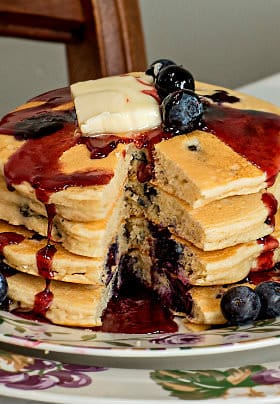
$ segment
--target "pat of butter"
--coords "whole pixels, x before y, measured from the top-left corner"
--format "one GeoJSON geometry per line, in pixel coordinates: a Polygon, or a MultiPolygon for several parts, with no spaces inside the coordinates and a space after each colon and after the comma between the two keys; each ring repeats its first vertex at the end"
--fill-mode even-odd
{"type": "Polygon", "coordinates": [[[152,77],[141,73],[131,73],[126,75],[109,77],[77,83],[71,85],[71,91],[75,106],[78,122],[82,133],[86,136],[95,136],[99,134],[121,134],[121,136],[129,136],[133,133],[141,131],[146,131],[158,127],[161,123],[161,118],[158,100],[151,94],[156,94],[152,82],[152,77]]]}

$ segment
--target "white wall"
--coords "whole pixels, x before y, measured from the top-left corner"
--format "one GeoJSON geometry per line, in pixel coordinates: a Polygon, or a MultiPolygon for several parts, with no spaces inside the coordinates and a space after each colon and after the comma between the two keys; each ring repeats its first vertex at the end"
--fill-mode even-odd
{"type": "Polygon", "coordinates": [[[166,56],[181,63],[192,72],[198,79],[227,86],[232,88],[276,72],[280,71],[280,0],[140,0],[146,37],[147,54],[150,61],[156,58],[166,56]]]}
{"type": "MultiPolygon", "coordinates": [[[[235,87],[276,72],[280,71],[280,53],[279,49],[280,29],[280,0],[138,0],[141,7],[146,40],[147,53],[149,61],[162,57],[168,57],[182,64],[191,71],[197,79],[221,84],[230,87],[235,87]]],[[[67,76],[64,49],[62,45],[7,38],[0,38],[0,116],[27,99],[41,92],[67,84],[67,76]]]]}

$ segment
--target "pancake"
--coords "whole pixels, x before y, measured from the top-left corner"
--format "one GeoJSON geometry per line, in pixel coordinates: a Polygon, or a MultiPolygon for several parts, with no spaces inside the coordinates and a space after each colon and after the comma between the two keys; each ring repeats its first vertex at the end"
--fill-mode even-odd
{"type": "MultiPolygon", "coordinates": [[[[101,316],[111,295],[111,285],[106,287],[104,286],[84,285],[73,283],[73,284],[64,282],[52,281],[50,286],[50,290],[53,295],[53,298],[49,307],[44,314],[46,318],[55,324],[71,326],[88,327],[101,326],[101,316]]],[[[39,277],[22,273],[17,273],[14,275],[7,277],[9,292],[8,296],[13,302],[13,307],[17,306],[17,311],[26,312],[33,310],[36,303],[35,297],[40,293],[44,292],[45,284],[44,279],[39,277]]]]}
{"type": "Polygon", "coordinates": [[[189,135],[179,136],[160,143],[155,146],[155,178],[153,183],[167,192],[186,202],[193,208],[199,207],[213,201],[235,195],[251,194],[257,192],[266,187],[266,176],[261,170],[251,164],[242,157],[238,155],[228,146],[211,134],[198,131],[196,131],[189,135]]]}
{"type": "MultiPolygon", "coordinates": [[[[137,269],[136,273],[139,278],[152,279],[154,275],[150,274],[157,267],[176,274],[184,284],[206,286],[228,284],[238,282],[247,276],[252,269],[257,270],[266,270],[271,268],[274,264],[278,262],[278,254],[280,238],[279,219],[279,214],[278,212],[275,230],[269,237],[229,247],[221,250],[211,251],[203,251],[185,240],[174,235],[164,228],[161,228],[147,221],[143,218],[131,219],[130,225],[125,227],[125,234],[122,236],[126,243],[126,249],[129,255],[133,253],[137,257],[139,262],[150,258],[150,265],[143,265],[143,274],[137,269]],[[138,226],[140,220],[142,224],[141,231],[138,226]]],[[[130,271],[135,271],[132,265],[130,271]]]]}
{"type": "Polygon", "coordinates": [[[114,290],[114,284],[127,274],[132,274],[173,311],[195,323],[216,324],[222,323],[219,297],[225,289],[241,281],[253,271],[267,269],[279,261],[279,219],[275,220],[280,193],[278,136],[280,124],[279,109],[268,103],[219,87],[197,82],[196,89],[203,103],[203,121],[188,134],[163,131],[159,120],[160,114],[159,97],[151,79],[141,72],[99,81],[92,81],[74,85],[71,94],[68,88],[53,91],[34,98],[0,121],[0,218],[12,225],[1,224],[0,234],[23,232],[24,240],[19,243],[5,245],[3,249],[4,264],[20,271],[8,278],[9,298],[18,303],[21,310],[36,310],[38,292],[52,292],[53,297],[50,305],[43,314],[54,323],[68,325],[91,326],[100,324],[102,314],[114,290]],[[49,277],[41,274],[38,265],[38,252],[47,247],[57,249],[49,263],[54,276],[49,285],[49,277]],[[35,240],[31,233],[18,226],[22,226],[43,236],[45,240],[35,240]],[[129,86],[120,90],[119,81],[129,82],[129,86]],[[262,260],[267,252],[270,258],[265,265],[262,260]],[[268,138],[272,145],[272,152],[268,155],[268,138]]]}
{"type": "MultiPolygon", "coordinates": [[[[107,283],[115,269],[115,265],[109,265],[107,255],[105,259],[84,257],[79,255],[73,254],[63,248],[61,244],[57,243],[52,243],[56,250],[52,260],[51,259],[50,277],[55,280],[74,283],[98,285],[103,285],[107,283]]],[[[16,270],[37,276],[40,276],[40,267],[38,270],[38,259],[37,261],[38,252],[45,248],[47,244],[47,239],[42,237],[35,233],[27,230],[23,227],[10,225],[0,220],[0,243],[2,259],[5,264],[16,270]],[[19,242],[13,243],[14,236],[21,236],[19,242]]]]}
{"type": "MultiPolygon", "coordinates": [[[[96,258],[104,258],[107,254],[109,246],[117,237],[120,225],[120,220],[121,200],[119,200],[111,214],[111,212],[102,220],[98,220],[90,222],[75,222],[67,220],[57,215],[53,219],[51,236],[53,240],[59,242],[70,252],[80,255],[96,258]]],[[[12,203],[8,203],[0,201],[0,217],[11,224],[18,226],[24,226],[28,229],[36,232],[43,236],[47,237],[48,219],[45,215],[39,215],[29,208],[25,208],[12,203]]]]}

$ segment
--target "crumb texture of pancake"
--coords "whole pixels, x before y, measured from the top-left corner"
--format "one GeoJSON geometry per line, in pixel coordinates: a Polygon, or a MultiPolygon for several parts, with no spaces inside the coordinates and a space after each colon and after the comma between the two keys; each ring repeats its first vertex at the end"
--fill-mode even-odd
{"type": "Polygon", "coordinates": [[[155,177],[154,184],[179,198],[184,200],[193,207],[198,207],[212,201],[234,195],[239,195],[257,192],[266,187],[266,176],[262,171],[237,154],[229,147],[212,134],[199,131],[195,131],[190,135],[178,136],[160,143],[155,146],[155,177]]]}
{"type": "MultiPolygon", "coordinates": [[[[145,129],[146,122],[134,132],[128,129],[129,114],[123,128],[121,124],[122,116],[113,116],[118,105],[112,97],[109,104],[113,108],[110,125],[120,121],[118,131],[102,131],[106,122],[105,92],[99,105],[85,105],[85,99],[89,99],[88,84],[81,83],[73,87],[76,109],[69,88],[51,91],[34,98],[4,117],[0,123],[0,269],[13,268],[16,272],[7,277],[9,298],[16,304],[19,311],[35,313],[39,294],[49,293],[51,298],[43,315],[54,324],[83,327],[93,327],[102,325],[102,316],[112,296],[116,294],[125,277],[136,279],[174,313],[184,317],[194,327],[205,327],[227,323],[220,308],[221,298],[228,288],[243,284],[254,287],[254,283],[248,283],[250,274],[272,269],[280,260],[280,224],[278,206],[280,191],[280,109],[266,102],[219,86],[196,82],[196,91],[203,103],[204,112],[201,124],[189,133],[177,135],[164,132],[158,121],[159,115],[154,117],[157,123],[145,129]],[[272,132],[273,153],[268,156],[267,142],[272,132]],[[93,133],[96,116],[99,125],[98,134],[93,133]],[[86,128],[86,136],[82,133],[81,122],[86,128]],[[91,116],[93,107],[97,115],[91,116]]],[[[124,79],[134,83],[140,92],[138,99],[148,99],[148,104],[134,102],[138,119],[145,106],[150,105],[159,113],[158,97],[151,78],[142,73],[134,73],[124,79]],[[141,83],[142,75],[147,82],[141,83]]],[[[125,105],[125,110],[130,111],[129,98],[119,97],[125,105]]],[[[111,96],[110,78],[102,82],[111,96]]]]}

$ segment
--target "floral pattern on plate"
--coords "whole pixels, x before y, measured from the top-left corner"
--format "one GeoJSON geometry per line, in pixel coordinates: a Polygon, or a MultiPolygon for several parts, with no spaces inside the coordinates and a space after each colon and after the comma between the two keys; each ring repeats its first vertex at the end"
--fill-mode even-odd
{"type": "Polygon", "coordinates": [[[280,318],[260,321],[243,326],[226,327],[197,332],[191,332],[186,329],[182,320],[179,328],[179,332],[164,334],[119,334],[96,332],[89,329],[80,329],[58,326],[47,323],[41,323],[37,321],[24,319],[4,311],[0,311],[0,341],[30,348],[47,349],[51,351],[92,355],[100,355],[110,348],[114,357],[116,350],[116,356],[130,352],[129,356],[140,356],[139,351],[150,351],[153,356],[172,355],[176,350],[185,351],[184,355],[191,355],[202,354],[203,350],[208,354],[210,349],[215,348],[215,352],[229,352],[235,349],[242,350],[256,347],[256,345],[268,346],[280,344],[280,318]]]}
{"type": "Polygon", "coordinates": [[[93,366],[65,364],[55,361],[36,358],[27,357],[20,355],[10,353],[6,351],[0,350],[0,384],[4,384],[6,387],[23,390],[42,390],[49,389],[55,386],[70,388],[78,388],[88,386],[93,381],[87,373],[92,372],[97,372],[106,370],[106,368],[93,366]]]}
{"type": "Polygon", "coordinates": [[[264,388],[260,389],[259,386],[276,386],[279,395],[280,389],[280,370],[279,366],[275,368],[268,368],[262,365],[251,365],[238,368],[233,368],[222,370],[202,370],[194,371],[172,370],[162,370],[151,372],[151,378],[164,389],[170,392],[172,397],[174,397],[185,400],[202,400],[218,398],[237,397],[243,396],[248,397],[264,397],[266,394],[264,388]]]}
{"type": "Polygon", "coordinates": [[[80,404],[87,404],[101,397],[104,403],[114,403],[114,389],[119,402],[143,403],[147,402],[160,403],[168,401],[181,400],[195,402],[200,399],[217,404],[238,399],[238,403],[250,402],[255,404],[256,398],[266,403],[273,402],[280,395],[280,362],[270,364],[252,365],[222,369],[195,370],[164,370],[118,369],[81,365],[73,365],[52,360],[42,359],[12,353],[0,349],[0,395],[20,397],[18,392],[24,390],[25,399],[34,398],[31,393],[40,389],[40,399],[53,401],[52,391],[56,393],[56,398],[65,403],[71,403],[77,398],[80,404]],[[71,388],[71,394],[67,393],[71,388]]]}

